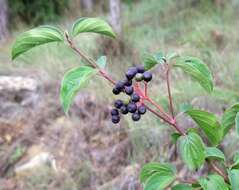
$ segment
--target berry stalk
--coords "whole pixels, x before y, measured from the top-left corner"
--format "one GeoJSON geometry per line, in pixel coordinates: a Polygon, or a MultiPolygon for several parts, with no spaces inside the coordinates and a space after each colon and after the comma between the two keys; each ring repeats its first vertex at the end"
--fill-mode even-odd
{"type": "Polygon", "coordinates": [[[168,95],[170,110],[171,114],[174,119],[174,113],[173,102],[171,93],[170,84],[170,67],[167,63],[166,78],[167,87],[168,95]]]}
{"type": "Polygon", "coordinates": [[[157,112],[148,106],[146,104],[145,106],[150,112],[154,114],[165,122],[174,127],[176,131],[178,131],[180,134],[185,136],[186,134],[186,133],[182,131],[178,125],[174,122],[172,122],[168,119],[161,115],[157,112]]]}
{"type": "Polygon", "coordinates": [[[213,163],[214,162],[209,161],[208,163],[211,165],[213,170],[217,173],[224,178],[225,182],[228,182],[229,181],[228,177],[221,169],[217,167],[218,166],[213,163]]]}
{"type": "Polygon", "coordinates": [[[147,97],[149,96],[145,97],[145,101],[146,100],[157,108],[168,120],[172,120],[174,118],[171,118],[171,116],[165,112],[163,108],[155,102],[149,97],[147,97]]]}

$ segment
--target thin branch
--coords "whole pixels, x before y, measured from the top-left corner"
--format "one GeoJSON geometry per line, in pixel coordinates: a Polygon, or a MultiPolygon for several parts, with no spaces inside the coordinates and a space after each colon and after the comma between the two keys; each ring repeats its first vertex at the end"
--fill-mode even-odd
{"type": "Polygon", "coordinates": [[[72,49],[84,59],[93,67],[99,69],[100,74],[111,83],[112,83],[114,86],[115,82],[103,69],[99,68],[99,67],[95,61],[87,56],[87,55],[77,48],[69,37],[70,36],[66,33],[65,32],[66,39],[68,43],[70,48],[72,49]]]}
{"type": "Polygon", "coordinates": [[[182,183],[191,184],[193,184],[197,182],[197,180],[192,179],[188,179],[186,180],[179,177],[178,177],[175,179],[182,183]]]}
{"type": "Polygon", "coordinates": [[[208,162],[212,167],[213,170],[224,178],[225,181],[228,182],[228,177],[217,165],[212,162],[208,162]]]}
{"type": "Polygon", "coordinates": [[[151,108],[147,105],[144,106],[150,111],[150,112],[154,114],[165,122],[174,127],[180,134],[185,136],[186,135],[185,132],[184,132],[178,127],[176,123],[173,123],[169,120],[163,116],[161,115],[157,112],[151,108]]]}
{"type": "Polygon", "coordinates": [[[166,113],[162,107],[155,102],[150,98],[149,97],[145,97],[145,101],[146,100],[157,108],[167,119],[171,120],[172,119],[170,115],[166,113]]]}
{"type": "MultiPolygon", "coordinates": [[[[145,89],[144,93],[145,97],[143,98],[155,106],[164,116],[162,116],[158,113],[146,105],[145,105],[148,109],[150,111],[167,123],[174,127],[180,134],[185,135],[185,133],[178,127],[173,118],[163,110],[163,108],[147,96],[147,85],[145,85],[145,89]]],[[[84,59],[93,67],[99,69],[99,73],[106,79],[111,83],[112,83],[114,86],[115,82],[105,71],[100,68],[94,60],[90,58],[84,53],[76,47],[71,39],[70,39],[68,34],[66,33],[65,32],[65,36],[70,48],[72,49],[84,59]]]]}
{"type": "Polygon", "coordinates": [[[144,82],[144,93],[145,97],[149,96],[147,95],[148,93],[148,89],[147,82],[144,82]]]}
{"type": "Polygon", "coordinates": [[[166,76],[167,86],[168,95],[170,110],[171,114],[174,119],[174,113],[173,102],[171,93],[170,84],[170,68],[168,64],[167,66],[166,76]]]}

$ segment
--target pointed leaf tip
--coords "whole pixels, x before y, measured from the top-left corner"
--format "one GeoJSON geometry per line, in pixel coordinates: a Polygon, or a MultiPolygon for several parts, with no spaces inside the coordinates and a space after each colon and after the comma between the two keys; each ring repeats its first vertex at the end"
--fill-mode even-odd
{"type": "Polygon", "coordinates": [[[107,22],[102,19],[98,18],[92,18],[85,17],[78,19],[73,25],[72,30],[71,32],[74,37],[80,33],[88,32],[97,33],[113,38],[116,38],[116,34],[114,32],[112,28],[107,22]]]}
{"type": "Polygon", "coordinates": [[[40,26],[36,28],[34,28],[21,34],[22,35],[18,36],[14,44],[13,45],[11,55],[13,60],[22,54],[31,49],[37,46],[48,43],[53,42],[59,42],[64,41],[64,36],[62,31],[56,27],[45,25],[44,26],[40,26]]]}
{"type": "Polygon", "coordinates": [[[97,70],[88,66],[80,66],[82,67],[75,68],[67,72],[64,76],[61,84],[60,97],[61,102],[63,109],[65,113],[68,113],[69,108],[73,101],[77,93],[97,71],[97,70]]]}

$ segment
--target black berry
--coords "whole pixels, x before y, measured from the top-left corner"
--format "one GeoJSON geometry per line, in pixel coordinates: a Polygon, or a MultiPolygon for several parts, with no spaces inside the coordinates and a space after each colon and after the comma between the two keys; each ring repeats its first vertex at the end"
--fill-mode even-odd
{"type": "Polygon", "coordinates": [[[144,81],[148,82],[151,81],[152,78],[152,74],[149,72],[147,71],[143,73],[143,77],[144,81]]]}
{"type": "Polygon", "coordinates": [[[129,68],[130,69],[126,72],[126,76],[128,80],[129,80],[133,79],[135,75],[136,75],[138,71],[136,67],[133,67],[129,68]]]}
{"type": "Polygon", "coordinates": [[[119,123],[120,120],[120,116],[118,115],[113,115],[111,119],[114,124],[115,124],[119,123]]]}
{"type": "Polygon", "coordinates": [[[132,120],[135,121],[139,121],[141,117],[139,113],[135,112],[137,113],[133,113],[132,116],[132,120]]]}
{"type": "Polygon", "coordinates": [[[132,80],[124,79],[123,82],[125,86],[131,86],[132,84],[132,80]]]}
{"type": "Polygon", "coordinates": [[[115,86],[115,88],[119,90],[120,91],[122,91],[124,88],[124,83],[122,81],[118,81],[115,86]]]}
{"type": "Polygon", "coordinates": [[[114,92],[112,93],[116,95],[120,94],[120,90],[119,90],[115,88],[113,88],[112,92],[114,92]]]}
{"type": "Polygon", "coordinates": [[[125,87],[125,93],[128,95],[132,95],[134,91],[134,90],[132,86],[128,87],[125,87]]]}
{"type": "Polygon", "coordinates": [[[119,111],[116,109],[112,109],[111,112],[112,117],[114,115],[119,115],[119,111]]]}
{"type": "Polygon", "coordinates": [[[146,112],[146,107],[144,105],[140,105],[138,108],[138,113],[141,114],[145,114],[146,112]]]}
{"type": "Polygon", "coordinates": [[[137,105],[134,103],[132,102],[128,104],[127,107],[128,111],[131,113],[132,113],[136,112],[137,108],[137,105]]]}
{"type": "Polygon", "coordinates": [[[139,82],[143,80],[143,74],[139,73],[137,73],[135,77],[135,80],[139,82]]]}
{"type": "Polygon", "coordinates": [[[118,109],[120,109],[123,104],[123,101],[121,100],[116,100],[114,103],[115,107],[118,109]]]}
{"type": "Polygon", "coordinates": [[[123,114],[127,114],[128,112],[127,106],[125,105],[123,105],[120,109],[121,113],[123,114]]]}
{"type": "Polygon", "coordinates": [[[131,96],[131,100],[134,102],[138,102],[140,100],[140,96],[136,93],[135,93],[131,96]]]}
{"type": "Polygon", "coordinates": [[[144,73],[145,70],[143,65],[139,65],[135,68],[137,68],[138,73],[144,73]]]}

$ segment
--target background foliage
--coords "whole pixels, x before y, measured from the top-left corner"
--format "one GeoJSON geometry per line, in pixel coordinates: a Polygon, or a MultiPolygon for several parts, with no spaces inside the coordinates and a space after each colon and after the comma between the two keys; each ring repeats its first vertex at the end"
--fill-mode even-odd
{"type": "Polygon", "coordinates": [[[20,21],[28,25],[34,25],[34,26],[48,22],[50,22],[57,21],[69,6],[69,0],[18,0],[8,0],[9,12],[10,22],[13,27],[15,25],[20,21]]]}

